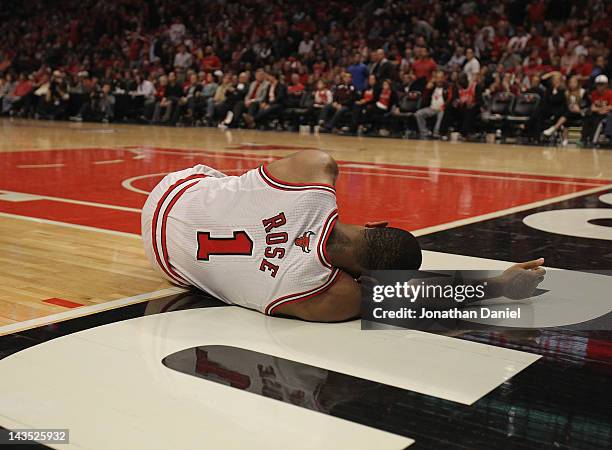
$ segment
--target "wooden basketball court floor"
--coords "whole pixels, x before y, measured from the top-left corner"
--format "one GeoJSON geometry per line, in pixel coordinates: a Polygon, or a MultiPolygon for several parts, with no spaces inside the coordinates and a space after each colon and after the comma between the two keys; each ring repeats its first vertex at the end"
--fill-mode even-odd
{"type": "Polygon", "coordinates": [[[612,151],[458,143],[211,129],[65,123],[1,119],[0,124],[0,426],[7,428],[70,428],[71,443],[54,448],[307,448],[608,448],[612,443],[611,393],[612,349],[609,330],[612,296],[606,294],[612,268],[612,151]],[[528,329],[494,332],[469,332],[453,337],[415,331],[361,331],[358,321],[341,324],[313,324],[268,317],[171,286],[148,266],[139,236],[140,211],[147,194],[166,173],[202,163],[234,176],[294,151],[316,148],[328,151],[339,161],[338,198],[341,220],[356,223],[383,220],[412,231],[421,239],[425,268],[507,268],[509,262],[545,257],[546,266],[560,271],[556,281],[544,281],[547,290],[569,290],[564,304],[576,323],[591,324],[577,332],[552,313],[552,298],[532,305],[528,329]],[[261,366],[283,371],[272,380],[280,391],[270,394],[270,377],[261,375],[261,366]]]}

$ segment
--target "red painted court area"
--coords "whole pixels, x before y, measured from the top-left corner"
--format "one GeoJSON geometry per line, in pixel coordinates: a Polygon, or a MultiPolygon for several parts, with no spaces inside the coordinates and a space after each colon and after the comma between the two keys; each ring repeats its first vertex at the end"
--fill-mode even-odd
{"type": "MultiPolygon", "coordinates": [[[[191,150],[132,147],[112,149],[104,148],[13,152],[0,155],[0,212],[139,234],[140,223],[139,212],[147,194],[166,173],[186,168],[199,163],[211,166],[230,175],[237,175],[275,158],[255,154],[242,155],[191,150]]],[[[337,190],[341,220],[356,223],[379,220],[389,220],[391,224],[413,230],[475,216],[583,190],[610,183],[606,180],[565,178],[381,164],[341,161],[337,190]]]]}

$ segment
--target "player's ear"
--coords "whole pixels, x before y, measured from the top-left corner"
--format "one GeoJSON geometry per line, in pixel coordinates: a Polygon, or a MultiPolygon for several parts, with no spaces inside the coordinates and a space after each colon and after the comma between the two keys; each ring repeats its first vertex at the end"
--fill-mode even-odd
{"type": "Polygon", "coordinates": [[[367,222],[365,225],[366,228],[383,228],[388,226],[388,221],[378,221],[376,222],[367,222]]]}

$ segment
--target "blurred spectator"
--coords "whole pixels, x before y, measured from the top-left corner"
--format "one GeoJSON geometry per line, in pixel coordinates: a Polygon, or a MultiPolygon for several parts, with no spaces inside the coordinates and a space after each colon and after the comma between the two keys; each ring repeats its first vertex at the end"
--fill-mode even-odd
{"type": "MultiPolygon", "coordinates": [[[[249,75],[259,68],[293,78],[298,74],[299,84],[291,81],[288,90],[287,105],[295,105],[301,98],[299,84],[309,90],[321,80],[326,86],[342,84],[341,73],[352,73],[354,91],[367,91],[367,76],[374,72],[381,89],[384,79],[390,79],[395,95],[414,90],[424,91],[439,63],[445,69],[454,104],[460,90],[466,91],[476,81],[479,108],[486,110],[494,92],[539,92],[545,96],[542,117],[550,113],[558,124],[563,96],[557,91],[550,99],[551,76],[544,78],[545,88],[533,85],[534,76],[544,77],[550,72],[561,72],[561,86],[575,74],[588,99],[599,75],[610,76],[610,9],[604,0],[590,0],[586,3],[500,0],[499,2],[432,0],[431,2],[376,1],[365,4],[316,0],[309,2],[219,2],[211,0],[53,0],[52,5],[42,0],[3,3],[0,9],[0,112],[61,120],[90,102],[90,93],[101,92],[106,82],[115,98],[114,120],[153,119],[163,122],[196,125],[220,120],[222,125],[240,126],[243,111],[254,115],[268,88],[257,87],[256,98],[247,97],[249,75]],[[176,73],[177,99],[162,96],[170,73],[176,73]],[[18,85],[26,92],[31,83],[31,91],[17,96],[16,78],[28,83],[18,85]],[[203,71],[194,85],[191,70],[203,71]],[[462,73],[468,77],[468,88],[459,87],[464,84],[462,73]],[[230,74],[230,86],[223,74],[230,74]]],[[[322,114],[330,121],[342,108],[322,114]]],[[[365,114],[361,118],[365,126],[372,116],[365,114]]]]}
{"type": "Polygon", "coordinates": [[[465,56],[463,47],[459,46],[457,46],[452,56],[448,62],[446,66],[450,69],[454,69],[452,68],[457,67],[462,68],[464,64],[466,61],[466,56],[465,56]]]}
{"type": "Polygon", "coordinates": [[[281,81],[276,73],[273,72],[266,75],[269,85],[266,95],[261,103],[255,116],[252,116],[248,113],[244,115],[244,120],[249,128],[253,128],[258,125],[267,123],[270,119],[279,117],[286,105],[287,93],[287,86],[281,81]]]}
{"type": "Polygon", "coordinates": [[[475,130],[475,126],[480,110],[480,88],[476,79],[470,82],[466,73],[462,73],[459,77],[452,91],[451,98],[444,111],[442,130],[446,130],[451,127],[460,132],[464,138],[468,138],[475,130]]]}
{"type": "Polygon", "coordinates": [[[585,102],[585,89],[581,87],[577,77],[574,76],[570,78],[565,91],[565,108],[559,111],[555,121],[552,126],[546,129],[543,133],[546,136],[552,136],[559,128],[563,127],[563,136],[562,145],[565,146],[568,144],[568,128],[563,126],[568,122],[572,123],[581,122],[584,116],[585,102]]]}
{"type": "Polygon", "coordinates": [[[321,119],[324,123],[324,130],[331,131],[335,129],[343,118],[351,112],[356,98],[356,92],[354,87],[352,84],[352,77],[350,73],[344,72],[341,77],[341,81],[332,89],[333,98],[333,102],[325,107],[322,111],[321,119]]]}
{"type": "Polygon", "coordinates": [[[591,101],[590,114],[587,115],[583,124],[581,138],[583,145],[587,146],[591,144],[596,129],[601,121],[607,117],[607,126],[605,132],[606,136],[612,137],[612,118],[610,113],[612,110],[612,89],[608,89],[608,79],[606,75],[599,75],[595,80],[595,89],[591,94],[591,101]]]}
{"type": "Polygon", "coordinates": [[[475,80],[477,76],[480,72],[480,64],[478,60],[475,56],[473,48],[468,48],[466,52],[466,61],[463,67],[463,72],[467,75],[469,84],[470,83],[475,80]]]}
{"type": "Polygon", "coordinates": [[[377,81],[376,76],[373,74],[368,77],[367,84],[367,88],[363,90],[359,99],[355,101],[352,118],[351,132],[353,133],[357,132],[358,128],[368,121],[368,108],[374,105],[379,94],[377,86],[377,81]]]}
{"type": "Polygon", "coordinates": [[[415,90],[422,90],[430,79],[432,75],[437,68],[437,63],[429,56],[429,50],[425,47],[420,47],[418,51],[417,57],[412,65],[412,69],[415,79],[415,90]]]}
{"type": "Polygon", "coordinates": [[[23,72],[19,77],[12,91],[2,97],[2,113],[6,114],[19,111],[25,106],[27,98],[31,95],[32,87],[33,85],[31,80],[27,79],[23,72]]]}
{"type": "Polygon", "coordinates": [[[218,124],[219,128],[224,129],[230,126],[234,121],[234,111],[243,110],[243,103],[249,89],[249,74],[246,72],[241,72],[239,76],[236,84],[232,83],[232,85],[228,87],[225,93],[226,101],[216,107],[219,111],[219,115],[225,118],[218,124]]]}
{"type": "Polygon", "coordinates": [[[440,138],[440,131],[446,103],[449,99],[449,90],[445,80],[445,74],[441,71],[437,71],[431,80],[427,83],[423,95],[422,108],[417,111],[415,115],[420,135],[423,139],[432,135],[426,123],[427,119],[435,116],[435,122],[433,130],[433,138],[440,138]]]}
{"type": "Polygon", "coordinates": [[[327,106],[332,104],[333,100],[333,95],[331,91],[323,80],[319,80],[317,83],[316,88],[313,95],[313,102],[309,115],[311,118],[311,125],[313,125],[314,119],[318,119],[318,125],[320,126],[324,124],[325,118],[323,114],[327,106]]]}
{"type": "MultiPolygon", "coordinates": [[[[383,49],[379,49],[373,52],[375,59],[370,72],[375,75],[377,80],[392,79],[394,78],[394,69],[392,64],[386,57],[385,51],[383,49]]],[[[365,83],[365,76],[364,76],[361,83],[365,83]]],[[[365,75],[365,72],[361,74],[365,75]]]]}
{"type": "Polygon", "coordinates": [[[255,80],[250,85],[243,102],[237,103],[234,109],[233,114],[234,123],[237,125],[237,121],[242,119],[244,120],[247,116],[252,118],[257,112],[261,103],[265,99],[269,86],[269,81],[267,80],[267,76],[263,69],[258,69],[255,74],[255,80]]]}
{"type": "Polygon", "coordinates": [[[185,70],[191,66],[192,62],[192,55],[186,52],[186,47],[183,43],[178,46],[177,52],[174,57],[174,63],[173,65],[175,69],[181,70],[185,70]]]}
{"type": "Polygon", "coordinates": [[[353,56],[353,60],[352,65],[348,66],[347,71],[351,74],[354,86],[356,90],[360,93],[366,89],[367,85],[368,78],[369,72],[367,67],[362,61],[362,57],[360,53],[356,52],[353,56]]]}
{"type": "Polygon", "coordinates": [[[300,80],[300,76],[296,72],[291,74],[290,84],[287,88],[287,106],[295,108],[299,106],[303,95],[305,91],[305,87],[300,80]]]}

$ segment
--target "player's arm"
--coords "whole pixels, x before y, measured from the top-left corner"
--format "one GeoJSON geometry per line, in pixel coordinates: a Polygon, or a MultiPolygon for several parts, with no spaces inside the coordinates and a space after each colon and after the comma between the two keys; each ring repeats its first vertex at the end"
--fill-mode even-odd
{"type": "MultiPolygon", "coordinates": [[[[332,287],[320,295],[305,301],[280,305],[275,311],[275,315],[288,316],[314,322],[337,322],[360,318],[361,313],[361,288],[359,283],[342,271],[338,279],[332,287]]],[[[509,299],[518,300],[531,297],[543,279],[546,272],[541,266],[545,260],[540,259],[516,264],[507,269],[500,276],[487,280],[489,284],[485,297],[480,300],[504,296],[509,299]]],[[[467,306],[469,302],[459,305],[453,299],[435,298],[429,303],[422,302],[425,308],[432,309],[445,309],[460,306],[467,306]]],[[[435,284],[442,285],[446,280],[436,280],[435,284]]]]}
{"type": "Polygon", "coordinates": [[[313,298],[300,302],[284,304],[276,308],[274,315],[288,316],[304,320],[316,322],[337,322],[360,318],[361,291],[359,284],[352,277],[342,271],[338,276],[337,281],[326,291],[313,298]]]}

